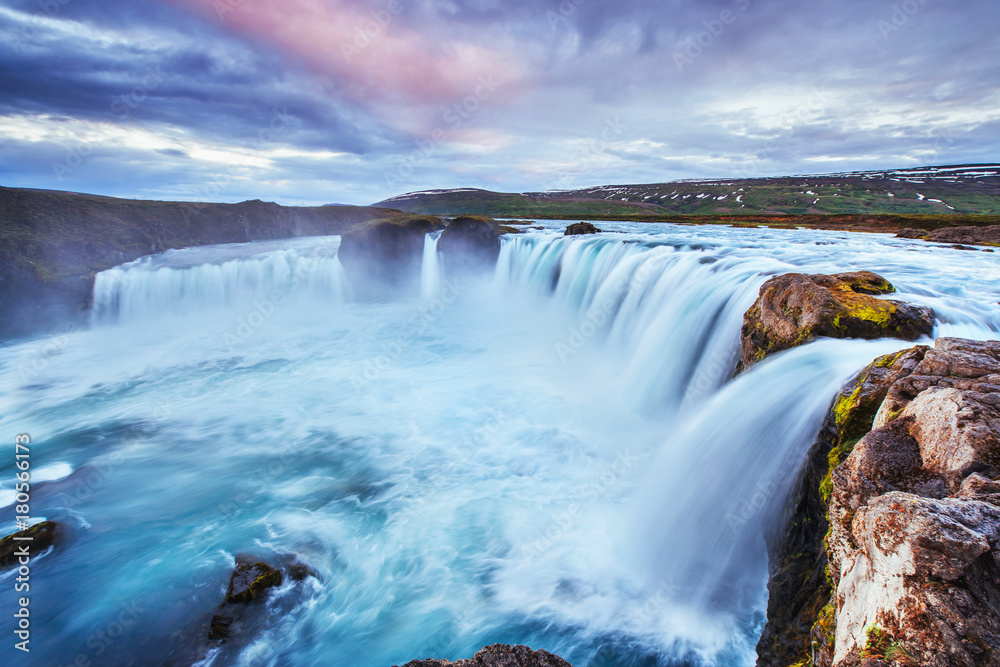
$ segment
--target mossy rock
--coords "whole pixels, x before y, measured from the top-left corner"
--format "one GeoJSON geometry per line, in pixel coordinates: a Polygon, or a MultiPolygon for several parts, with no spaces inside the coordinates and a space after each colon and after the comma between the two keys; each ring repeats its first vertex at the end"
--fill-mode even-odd
{"type": "Polygon", "coordinates": [[[45,521],[0,539],[0,567],[6,568],[17,565],[19,557],[16,552],[22,547],[28,545],[30,556],[35,557],[54,543],[59,524],[51,521],[45,521]],[[30,541],[24,539],[30,537],[30,541]]]}
{"type": "Polygon", "coordinates": [[[906,340],[914,340],[932,333],[935,317],[931,309],[898,301],[874,298],[895,291],[894,287],[882,277],[870,272],[853,272],[833,275],[788,274],[770,280],[762,286],[758,299],[745,315],[742,333],[742,367],[747,368],[772,354],[810,342],[818,337],[874,339],[888,337],[906,340]]]}
{"type": "Polygon", "coordinates": [[[602,230],[590,223],[582,222],[569,225],[565,231],[564,235],[567,236],[593,234],[601,233],[602,230]]]}
{"type": "Polygon", "coordinates": [[[231,577],[226,596],[226,602],[233,604],[248,603],[256,600],[269,589],[281,585],[283,579],[281,572],[262,562],[252,564],[245,562],[238,564],[231,577]]]}

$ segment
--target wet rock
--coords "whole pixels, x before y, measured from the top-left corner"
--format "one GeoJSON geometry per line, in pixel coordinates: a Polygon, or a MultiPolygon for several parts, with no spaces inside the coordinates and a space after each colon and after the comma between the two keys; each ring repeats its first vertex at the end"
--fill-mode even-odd
{"type": "Polygon", "coordinates": [[[402,218],[382,219],[361,223],[343,234],[338,256],[351,282],[357,296],[367,299],[380,299],[393,298],[401,294],[413,293],[419,290],[423,252],[426,234],[442,230],[445,224],[439,218],[427,216],[411,216],[402,218]]]}
{"type": "MultiPolygon", "coordinates": [[[[438,243],[438,249],[446,272],[452,276],[493,270],[499,257],[501,229],[499,224],[493,219],[474,216],[462,216],[450,222],[442,233],[438,243]]],[[[519,229],[511,233],[520,233],[519,229]]]]}
{"type": "Polygon", "coordinates": [[[37,556],[54,543],[59,526],[56,522],[46,521],[0,539],[0,567],[4,568],[17,565],[19,556],[16,552],[27,544],[31,557],[37,556]]]}
{"type": "Polygon", "coordinates": [[[542,650],[535,651],[525,646],[513,646],[497,644],[485,648],[478,652],[472,659],[460,660],[454,662],[439,660],[415,660],[408,663],[403,667],[572,667],[569,663],[557,656],[542,650]]]}
{"type": "Polygon", "coordinates": [[[601,233],[601,230],[590,223],[582,222],[569,225],[565,231],[564,235],[567,236],[593,234],[601,233]]]}
{"type": "Polygon", "coordinates": [[[282,574],[265,563],[261,562],[252,563],[246,562],[238,563],[232,575],[226,595],[226,602],[231,604],[248,603],[258,599],[269,589],[282,585],[282,574]]]}
{"type": "Polygon", "coordinates": [[[210,622],[209,640],[214,640],[227,639],[230,635],[230,629],[234,621],[233,617],[222,615],[214,615],[210,622]]]}
{"type": "Polygon", "coordinates": [[[867,271],[831,275],[788,274],[770,280],[762,286],[758,300],[746,313],[742,332],[742,367],[747,368],[771,354],[809,342],[818,337],[875,339],[886,337],[913,340],[932,333],[935,319],[931,309],[896,301],[873,298],[896,291],[892,285],[876,274],[867,271]]]}

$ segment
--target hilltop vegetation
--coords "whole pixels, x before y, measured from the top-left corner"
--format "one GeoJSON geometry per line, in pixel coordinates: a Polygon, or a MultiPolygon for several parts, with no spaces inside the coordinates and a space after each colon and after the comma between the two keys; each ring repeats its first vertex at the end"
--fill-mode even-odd
{"type": "Polygon", "coordinates": [[[513,194],[470,189],[429,191],[398,196],[379,203],[410,212],[439,215],[473,214],[500,217],[533,217],[638,220],[664,219],[672,216],[831,215],[892,215],[903,216],[1000,215],[1000,167],[991,165],[973,165],[961,167],[931,167],[919,169],[817,176],[729,180],[688,181],[643,185],[605,186],[571,191],[513,194]]]}

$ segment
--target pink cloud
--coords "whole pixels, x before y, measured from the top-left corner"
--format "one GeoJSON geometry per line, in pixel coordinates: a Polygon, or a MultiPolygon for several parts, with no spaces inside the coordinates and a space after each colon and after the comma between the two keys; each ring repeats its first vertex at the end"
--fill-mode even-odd
{"type": "Polygon", "coordinates": [[[402,0],[389,0],[386,4],[362,7],[344,0],[166,0],[187,7],[211,20],[222,22],[230,31],[278,46],[281,50],[341,85],[341,92],[356,101],[367,105],[393,124],[410,131],[431,130],[443,110],[475,93],[482,76],[504,81],[504,97],[509,96],[526,74],[526,67],[515,54],[456,37],[443,40],[434,35],[423,34],[408,24],[402,0]]]}

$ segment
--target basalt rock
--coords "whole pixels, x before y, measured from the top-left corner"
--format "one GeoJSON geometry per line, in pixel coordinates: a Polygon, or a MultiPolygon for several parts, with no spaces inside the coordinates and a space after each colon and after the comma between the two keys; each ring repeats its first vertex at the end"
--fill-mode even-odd
{"type": "Polygon", "coordinates": [[[565,231],[564,235],[567,236],[592,234],[596,234],[602,231],[590,223],[582,222],[569,225],[565,231]]]}
{"type": "Polygon", "coordinates": [[[415,660],[408,663],[403,667],[572,667],[569,663],[557,656],[542,650],[535,651],[525,646],[513,646],[497,644],[485,648],[480,651],[471,659],[460,660],[452,662],[441,660],[415,660]]]}
{"type": "MultiPolygon", "coordinates": [[[[452,276],[491,271],[495,268],[500,251],[501,226],[494,220],[489,218],[470,216],[463,216],[453,220],[443,231],[437,245],[446,272],[452,276]]],[[[515,229],[506,233],[521,233],[515,229]]]]}
{"type": "Polygon", "coordinates": [[[343,234],[338,256],[352,284],[356,295],[364,299],[382,300],[418,291],[425,239],[426,234],[441,230],[445,227],[439,218],[426,216],[412,216],[399,219],[389,218],[360,223],[343,234]]]}
{"type": "Polygon", "coordinates": [[[17,565],[19,557],[17,551],[26,545],[32,557],[36,556],[52,545],[55,540],[59,524],[51,521],[45,521],[0,539],[0,569],[17,565]]]}
{"type": "Polygon", "coordinates": [[[809,342],[818,337],[876,339],[886,337],[913,340],[932,333],[935,319],[931,309],[897,301],[874,298],[895,291],[894,287],[882,277],[870,272],[855,272],[832,275],[787,274],[770,280],[762,286],[758,299],[745,315],[742,331],[742,366],[746,369],[771,354],[809,342]]]}

